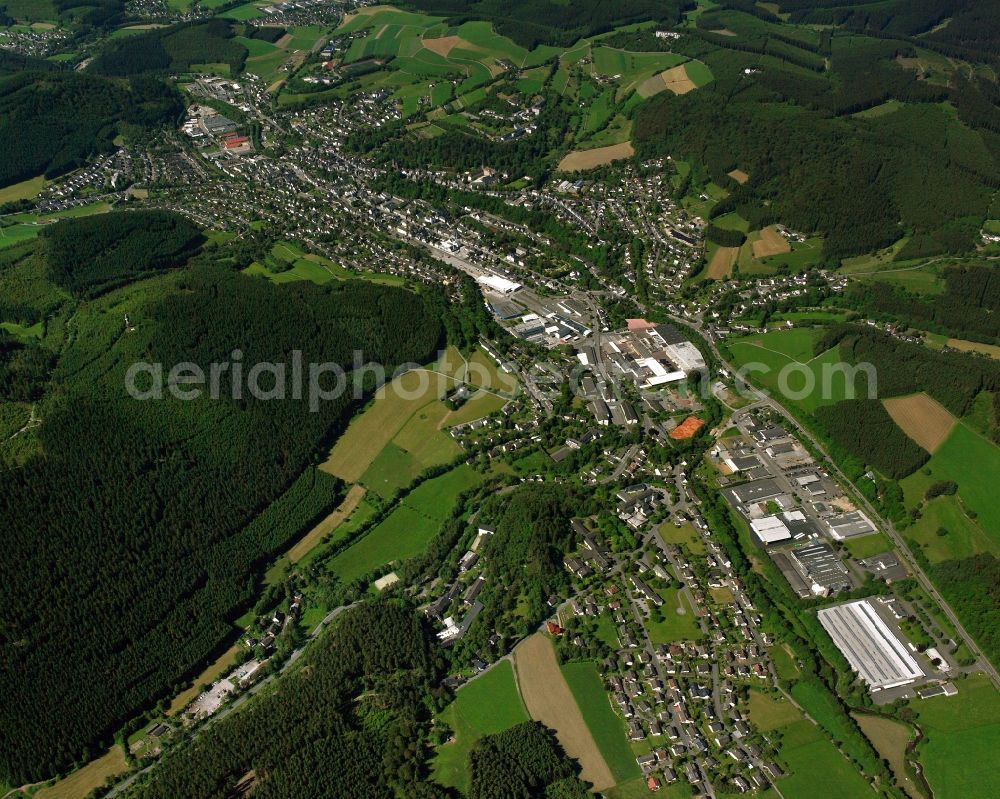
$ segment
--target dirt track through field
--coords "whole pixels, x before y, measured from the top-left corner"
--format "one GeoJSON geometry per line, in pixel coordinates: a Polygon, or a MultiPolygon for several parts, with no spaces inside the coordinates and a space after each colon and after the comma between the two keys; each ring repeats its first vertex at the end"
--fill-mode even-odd
{"type": "Polygon", "coordinates": [[[558,665],[551,641],[541,633],[535,633],[514,649],[514,664],[519,688],[529,715],[554,730],[560,743],[568,755],[580,762],[582,779],[593,784],[599,792],[614,785],[615,781],[588,728],[558,665]]]}
{"type": "Polygon", "coordinates": [[[752,243],[753,254],[755,258],[760,258],[790,252],[791,248],[787,240],[780,234],[774,226],[769,226],[760,231],[760,238],[752,243]]]}
{"type": "Polygon", "coordinates": [[[569,152],[560,162],[557,168],[561,171],[578,171],[590,169],[608,164],[614,161],[632,157],[635,151],[630,141],[624,143],[586,150],[569,152]]]}
{"type": "Polygon", "coordinates": [[[950,412],[926,394],[922,393],[906,397],[883,399],[883,404],[892,418],[905,434],[921,447],[933,454],[948,437],[957,422],[950,412]]]}

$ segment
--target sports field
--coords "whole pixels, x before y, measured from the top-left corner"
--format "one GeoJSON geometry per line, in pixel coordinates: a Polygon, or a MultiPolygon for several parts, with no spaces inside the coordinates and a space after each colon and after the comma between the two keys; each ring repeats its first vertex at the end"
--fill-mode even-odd
{"type": "Polygon", "coordinates": [[[623,720],[613,710],[595,663],[586,661],[569,663],[562,666],[562,672],[587,726],[618,784],[641,775],[627,738],[627,731],[623,720]]]}
{"type": "Polygon", "coordinates": [[[992,799],[996,796],[995,782],[992,778],[992,764],[1000,747],[1000,694],[985,677],[978,675],[956,682],[959,692],[955,697],[937,697],[925,700],[913,700],[909,706],[916,714],[918,722],[926,737],[918,747],[918,756],[936,799],[992,799]]]}
{"type": "Polygon", "coordinates": [[[883,404],[891,417],[907,436],[924,449],[933,454],[949,436],[957,421],[945,408],[925,393],[921,392],[910,396],[884,399],[883,404]]]}
{"type": "Polygon", "coordinates": [[[514,650],[515,670],[520,691],[530,716],[554,730],[560,743],[568,755],[578,761],[581,767],[580,777],[593,785],[595,790],[603,790],[615,784],[615,778],[592,735],[562,674],[550,638],[540,633],[536,633],[523,641],[514,650]]]}
{"type": "Polygon", "coordinates": [[[432,763],[432,769],[435,781],[467,793],[469,785],[468,756],[473,746],[481,737],[497,733],[530,719],[518,691],[511,662],[504,659],[486,673],[472,680],[457,690],[455,699],[437,717],[454,732],[454,740],[439,747],[432,763]]]}
{"type": "Polygon", "coordinates": [[[464,464],[444,474],[424,482],[406,496],[390,515],[360,539],[331,560],[331,569],[343,583],[349,583],[378,568],[393,562],[405,560],[421,553],[436,534],[451,511],[460,493],[477,485],[482,478],[470,467],[464,464]]]}

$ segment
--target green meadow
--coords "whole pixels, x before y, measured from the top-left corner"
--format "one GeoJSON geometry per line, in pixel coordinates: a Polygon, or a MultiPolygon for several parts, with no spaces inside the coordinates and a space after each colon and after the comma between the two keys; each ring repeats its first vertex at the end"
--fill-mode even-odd
{"type": "Polygon", "coordinates": [[[956,696],[911,701],[910,705],[925,736],[917,751],[927,779],[937,799],[991,799],[996,796],[995,781],[990,775],[1000,746],[1000,694],[984,676],[977,675],[956,682],[959,692],[956,696]]]}
{"type": "Polygon", "coordinates": [[[450,513],[460,493],[477,485],[481,478],[470,466],[463,465],[440,476],[424,482],[406,496],[390,515],[359,540],[332,559],[332,570],[342,582],[349,583],[385,565],[410,558],[421,553],[439,530],[442,523],[450,513]]]}
{"type": "Polygon", "coordinates": [[[587,726],[616,781],[620,783],[641,776],[628,740],[624,720],[613,711],[595,663],[591,661],[565,663],[561,668],[564,677],[575,699],[587,726]]]}
{"type": "Polygon", "coordinates": [[[495,734],[530,719],[518,691],[510,660],[503,660],[487,672],[459,688],[453,701],[439,714],[438,719],[450,727],[454,735],[453,740],[438,747],[432,766],[434,779],[441,784],[467,793],[469,785],[468,756],[475,743],[483,736],[495,734]]]}

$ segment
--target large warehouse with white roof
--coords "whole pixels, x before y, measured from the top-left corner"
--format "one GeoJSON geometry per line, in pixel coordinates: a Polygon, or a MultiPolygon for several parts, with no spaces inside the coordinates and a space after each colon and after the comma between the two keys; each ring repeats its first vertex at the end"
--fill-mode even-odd
{"type": "Polygon", "coordinates": [[[819,610],[818,615],[820,621],[851,666],[874,691],[908,685],[926,676],[898,636],[894,634],[869,600],[858,600],[819,610]]]}

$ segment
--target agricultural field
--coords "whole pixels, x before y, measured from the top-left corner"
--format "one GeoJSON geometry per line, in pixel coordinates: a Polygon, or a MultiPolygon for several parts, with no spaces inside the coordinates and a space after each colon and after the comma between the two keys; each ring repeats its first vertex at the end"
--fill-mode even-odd
{"type": "Polygon", "coordinates": [[[706,272],[706,277],[713,280],[723,280],[729,277],[731,274],[733,266],[737,261],[740,251],[740,247],[724,247],[716,245],[712,245],[714,248],[708,258],[708,264],[706,272]]]}
{"type": "Polygon", "coordinates": [[[449,726],[454,735],[451,741],[438,747],[437,754],[432,764],[435,781],[467,793],[469,786],[468,757],[472,748],[481,737],[497,733],[530,719],[518,691],[511,662],[504,659],[487,672],[460,687],[453,702],[439,714],[438,719],[449,726]]]}
{"type": "Polygon", "coordinates": [[[946,341],[948,347],[965,352],[976,352],[1000,360],[1000,346],[993,345],[951,338],[946,341]]]}
{"type": "Polygon", "coordinates": [[[933,482],[951,480],[958,484],[957,496],[966,507],[977,513],[976,523],[995,544],[1000,544],[1000,504],[996,500],[996,484],[995,475],[1000,474],[1000,448],[974,431],[966,423],[958,423],[925,466],[901,481],[908,507],[916,505],[933,482]]]}
{"type": "Polygon", "coordinates": [[[558,664],[551,640],[540,632],[522,641],[514,650],[514,664],[520,691],[531,718],[541,722],[555,731],[560,743],[568,755],[578,761],[581,767],[580,777],[593,785],[595,790],[603,790],[614,785],[616,780],[602,753],[588,727],[558,664]]]}
{"type": "Polygon", "coordinates": [[[946,409],[925,393],[920,393],[914,395],[883,400],[883,404],[893,420],[910,439],[932,454],[941,446],[951,433],[957,421],[946,409]]]}
{"type": "Polygon", "coordinates": [[[785,254],[791,252],[791,247],[788,241],[778,231],[774,226],[768,226],[760,231],[759,238],[752,245],[753,256],[757,259],[762,259],[769,256],[785,254]]]}
{"type": "Polygon", "coordinates": [[[44,176],[38,176],[38,177],[0,188],[0,205],[10,202],[26,199],[34,199],[44,187],[46,183],[44,176]]]}
{"type": "Polygon", "coordinates": [[[988,799],[996,795],[992,779],[983,779],[983,764],[992,763],[1000,744],[1000,694],[984,676],[976,675],[956,682],[959,692],[957,696],[912,701],[909,706],[926,737],[916,749],[926,777],[938,799],[988,799]]]}
{"type": "Polygon", "coordinates": [[[565,172],[583,171],[606,165],[615,161],[629,158],[633,156],[635,152],[630,142],[584,150],[576,150],[569,153],[559,162],[558,169],[565,172]]]}
{"type": "Polygon", "coordinates": [[[41,788],[32,794],[33,799],[79,799],[88,795],[94,790],[103,785],[108,778],[126,773],[129,769],[122,746],[115,745],[103,756],[94,760],[50,786],[41,788]]]}
{"type": "Polygon", "coordinates": [[[365,487],[355,485],[350,488],[340,505],[297,542],[287,553],[287,558],[291,563],[295,563],[304,558],[322,539],[331,534],[345,521],[351,516],[361,503],[365,495],[365,487]]]}
{"type": "Polygon", "coordinates": [[[627,741],[627,731],[623,721],[612,708],[595,663],[586,661],[569,663],[562,666],[563,676],[573,695],[589,730],[617,782],[621,783],[641,776],[631,749],[627,741]]]}
{"type": "Polygon", "coordinates": [[[481,477],[467,465],[463,465],[438,477],[425,481],[404,498],[388,517],[360,539],[334,558],[331,563],[331,569],[343,583],[349,583],[387,564],[407,559],[421,553],[440,528],[441,524],[450,513],[459,494],[477,485],[481,477]]]}
{"type": "Polygon", "coordinates": [[[418,412],[437,401],[442,393],[456,383],[445,375],[433,375],[425,370],[408,372],[380,389],[370,406],[354,419],[334,446],[327,460],[320,468],[348,482],[357,482],[368,469],[383,450],[418,412]]]}

